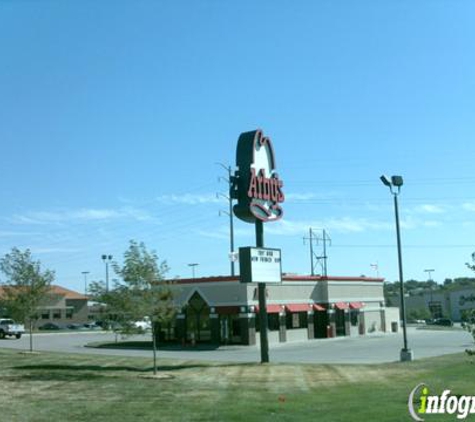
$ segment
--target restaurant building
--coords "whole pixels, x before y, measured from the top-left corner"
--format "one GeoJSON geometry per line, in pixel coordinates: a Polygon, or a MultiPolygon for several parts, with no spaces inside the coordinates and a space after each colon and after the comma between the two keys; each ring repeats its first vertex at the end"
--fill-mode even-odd
{"type": "MultiPolygon", "coordinates": [[[[283,274],[281,284],[267,284],[266,291],[269,337],[270,343],[278,343],[341,336],[355,336],[378,332],[399,331],[398,308],[385,307],[382,278],[302,276],[290,274],[283,274]]],[[[183,344],[203,342],[218,344],[233,344],[254,345],[259,332],[259,310],[256,284],[241,282],[239,277],[222,276],[191,279],[179,279],[172,282],[176,302],[179,312],[174,325],[162,331],[162,339],[178,341],[183,344]]]]}

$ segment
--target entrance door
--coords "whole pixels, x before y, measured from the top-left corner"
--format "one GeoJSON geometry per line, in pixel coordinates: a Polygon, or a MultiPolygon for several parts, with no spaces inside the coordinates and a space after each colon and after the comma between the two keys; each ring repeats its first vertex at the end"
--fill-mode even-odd
{"type": "Polygon", "coordinates": [[[242,344],[241,333],[241,326],[240,322],[239,315],[235,314],[228,314],[226,315],[220,315],[220,340],[221,344],[242,344]]]}
{"type": "Polygon", "coordinates": [[[316,311],[314,314],[314,322],[315,338],[327,338],[328,336],[328,331],[327,331],[329,323],[328,313],[325,311],[316,311]]]}
{"type": "Polygon", "coordinates": [[[340,309],[336,309],[335,315],[336,327],[336,335],[339,336],[344,336],[346,335],[345,322],[345,311],[340,309]]]}
{"type": "Polygon", "coordinates": [[[188,341],[207,342],[211,340],[210,318],[209,315],[210,311],[209,307],[202,297],[200,296],[198,292],[195,292],[189,301],[185,311],[186,317],[186,337],[188,341]]]}

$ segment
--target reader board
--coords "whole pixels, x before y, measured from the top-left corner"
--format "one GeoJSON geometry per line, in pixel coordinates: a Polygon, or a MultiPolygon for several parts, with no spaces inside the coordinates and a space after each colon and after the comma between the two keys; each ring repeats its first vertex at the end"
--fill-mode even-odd
{"type": "Polygon", "coordinates": [[[246,283],[281,283],[282,279],[281,262],[281,249],[250,247],[243,247],[239,249],[240,275],[240,281],[246,283]]]}

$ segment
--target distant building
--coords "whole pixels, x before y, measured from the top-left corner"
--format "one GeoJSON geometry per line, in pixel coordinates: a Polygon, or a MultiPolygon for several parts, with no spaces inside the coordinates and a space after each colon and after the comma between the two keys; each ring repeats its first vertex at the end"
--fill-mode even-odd
{"type": "MultiPolygon", "coordinates": [[[[462,288],[455,290],[427,290],[414,295],[406,296],[405,301],[407,314],[413,310],[425,309],[430,313],[433,318],[439,318],[446,317],[456,321],[461,321],[463,312],[468,311],[475,310],[475,288],[462,288]]],[[[390,304],[399,304],[399,295],[394,295],[387,299],[390,304]]]]}
{"type": "MultiPolygon", "coordinates": [[[[38,308],[38,320],[37,325],[40,326],[46,323],[51,322],[60,325],[66,325],[72,323],[84,323],[88,321],[88,297],[71,290],[56,285],[52,285],[46,297],[38,308]]],[[[5,296],[4,288],[0,285],[0,299],[5,296]]],[[[6,311],[3,308],[0,313],[4,315],[6,311]]]]}
{"type": "MultiPolygon", "coordinates": [[[[297,341],[338,336],[355,336],[375,332],[397,331],[399,325],[398,308],[387,308],[384,303],[382,278],[354,277],[332,277],[284,275],[281,284],[267,284],[267,304],[269,339],[270,343],[297,341]]],[[[252,345],[256,343],[259,330],[257,284],[241,283],[238,276],[232,277],[224,276],[174,280],[175,300],[181,311],[177,316],[174,324],[162,328],[161,336],[163,340],[178,341],[182,343],[197,342],[209,342],[217,344],[226,344],[230,343],[252,345]]]]}

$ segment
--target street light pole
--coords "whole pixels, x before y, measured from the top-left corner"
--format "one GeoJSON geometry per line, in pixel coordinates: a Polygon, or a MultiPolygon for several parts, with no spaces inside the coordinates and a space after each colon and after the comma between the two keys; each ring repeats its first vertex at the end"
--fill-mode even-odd
{"type": "Polygon", "coordinates": [[[192,268],[192,277],[194,281],[195,278],[195,267],[199,265],[198,263],[191,263],[187,265],[192,268]]]}
{"type": "Polygon", "coordinates": [[[102,256],[102,260],[103,260],[105,264],[106,274],[106,292],[110,291],[109,290],[109,261],[110,263],[113,257],[112,255],[107,255],[103,254],[102,256]]]}
{"type": "MultiPolygon", "coordinates": [[[[394,201],[395,213],[396,225],[397,241],[398,261],[399,273],[400,287],[401,303],[401,307],[403,326],[404,347],[401,353],[408,351],[407,336],[406,322],[405,299],[403,271],[402,256],[401,240],[400,231],[399,214],[398,205],[398,195],[393,193],[394,201]]],[[[401,354],[401,361],[403,359],[401,354]]]]}
{"type": "Polygon", "coordinates": [[[433,269],[426,269],[423,271],[428,273],[428,280],[430,283],[429,287],[430,291],[430,296],[429,311],[432,318],[434,318],[433,305],[433,295],[432,276],[432,272],[436,271],[433,269]]]}
{"type": "Polygon", "coordinates": [[[425,270],[423,271],[428,273],[428,281],[433,281],[432,278],[432,272],[436,272],[435,271],[434,269],[423,269],[425,270]]]}
{"type": "Polygon", "coordinates": [[[398,201],[398,197],[401,187],[403,184],[403,178],[400,176],[392,176],[390,180],[384,175],[380,178],[384,185],[389,187],[390,191],[394,198],[394,203],[396,226],[398,260],[399,273],[400,302],[402,318],[403,338],[404,345],[400,353],[400,361],[413,361],[413,354],[412,350],[408,348],[406,316],[404,290],[403,266],[402,261],[402,252],[399,217],[398,201]]]}
{"type": "Polygon", "coordinates": [[[91,272],[87,271],[84,271],[80,273],[84,275],[84,294],[87,295],[87,275],[91,272]]]}

